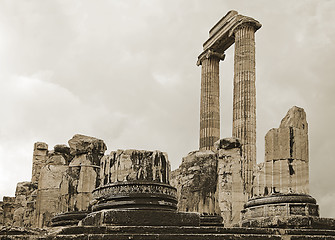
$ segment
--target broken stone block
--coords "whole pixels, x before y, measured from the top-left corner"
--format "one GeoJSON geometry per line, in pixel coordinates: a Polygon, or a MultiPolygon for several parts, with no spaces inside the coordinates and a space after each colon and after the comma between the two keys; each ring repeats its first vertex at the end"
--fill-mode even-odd
{"type": "Polygon", "coordinates": [[[67,145],[63,144],[58,144],[54,146],[54,153],[56,153],[62,155],[62,156],[66,161],[68,165],[71,160],[72,160],[74,156],[70,154],[70,149],[67,145]]]}
{"type": "Polygon", "coordinates": [[[303,108],[297,107],[298,106],[293,106],[287,113],[285,117],[282,120],[280,124],[280,128],[292,127],[306,131],[306,134],[308,131],[308,124],[306,118],[306,114],[303,108]]]}
{"type": "Polygon", "coordinates": [[[103,155],[107,148],[105,144],[102,140],[96,138],[78,134],[77,134],[73,136],[73,138],[68,141],[70,148],[70,153],[73,155],[77,155],[89,153],[95,153],[103,155]]]}
{"type": "Polygon", "coordinates": [[[101,166],[100,177],[101,181],[100,185],[104,185],[110,183],[122,181],[151,181],[165,183],[169,183],[170,164],[168,160],[167,154],[159,151],[133,150],[116,150],[118,151],[113,151],[108,155],[104,156],[101,161],[101,166]]]}
{"type": "Polygon", "coordinates": [[[35,216],[36,212],[35,209],[37,193],[37,185],[36,183],[28,182],[19,182],[17,185],[15,195],[15,208],[13,216],[13,226],[24,227],[32,227],[34,224],[35,216]]]}
{"type": "Polygon", "coordinates": [[[99,186],[100,181],[99,177],[101,157],[102,158],[106,149],[106,145],[102,140],[87,136],[76,134],[73,138],[68,141],[70,148],[65,145],[56,145],[54,152],[57,157],[55,161],[59,163],[60,155],[68,165],[61,178],[58,189],[58,205],[57,216],[53,217],[57,214],[48,215],[52,217],[53,225],[67,222],[73,224],[77,223],[79,219],[72,219],[73,221],[67,221],[63,222],[63,218],[67,218],[70,216],[86,216],[88,210],[89,210],[92,199],[92,191],[99,186]]]}
{"type": "Polygon", "coordinates": [[[237,148],[241,147],[241,145],[240,141],[236,138],[223,138],[214,143],[214,146],[216,150],[222,149],[229,150],[227,149],[237,148]]]}

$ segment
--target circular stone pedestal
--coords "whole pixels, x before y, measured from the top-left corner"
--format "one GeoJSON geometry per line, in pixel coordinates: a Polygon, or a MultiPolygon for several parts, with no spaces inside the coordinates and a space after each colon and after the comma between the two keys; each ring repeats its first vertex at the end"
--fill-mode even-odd
{"type": "Polygon", "coordinates": [[[286,194],[284,195],[272,195],[265,197],[251,199],[246,203],[242,212],[242,227],[288,227],[292,228],[299,227],[309,227],[310,218],[319,218],[319,208],[314,198],[308,195],[302,194],[286,194]]]}
{"type": "Polygon", "coordinates": [[[104,226],[108,225],[129,226],[200,226],[200,215],[196,213],[185,213],[177,212],[177,204],[176,189],[168,184],[148,181],[133,181],[131,182],[118,182],[102,186],[93,191],[93,196],[96,202],[92,208],[93,212],[89,214],[82,220],[80,224],[86,226],[104,226]]]}
{"type": "Polygon", "coordinates": [[[157,210],[176,211],[177,205],[176,189],[168,184],[151,182],[143,182],[137,181],[135,182],[119,182],[102,186],[98,188],[93,191],[93,197],[97,202],[92,209],[94,211],[98,211],[104,209],[144,209],[157,210]]]}

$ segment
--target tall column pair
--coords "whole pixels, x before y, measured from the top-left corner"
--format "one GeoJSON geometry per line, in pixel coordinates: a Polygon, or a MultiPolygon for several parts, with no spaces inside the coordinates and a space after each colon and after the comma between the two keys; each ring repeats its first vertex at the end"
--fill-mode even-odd
{"type": "MultiPolygon", "coordinates": [[[[253,171],[256,165],[256,99],[255,76],[255,31],[261,26],[258,22],[252,19],[247,19],[244,21],[240,22],[230,30],[230,35],[234,36],[235,42],[234,69],[233,112],[233,123],[232,134],[234,138],[239,138],[242,145],[242,157],[243,161],[242,172],[242,177],[244,181],[246,191],[250,194],[252,183],[253,171]]],[[[225,53],[208,49],[201,54],[198,59],[197,65],[202,65],[201,85],[200,122],[200,150],[214,150],[214,143],[220,139],[220,107],[219,94],[220,90],[219,83],[219,62],[224,59],[225,53]]]]}

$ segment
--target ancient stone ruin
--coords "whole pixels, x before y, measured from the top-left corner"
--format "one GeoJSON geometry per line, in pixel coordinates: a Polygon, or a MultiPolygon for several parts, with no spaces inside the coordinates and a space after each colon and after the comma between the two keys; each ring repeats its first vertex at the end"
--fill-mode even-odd
{"type": "Polygon", "coordinates": [[[201,82],[200,128],[199,150],[193,151],[183,158],[179,168],[171,172],[170,165],[167,154],[156,150],[118,150],[105,154],[107,147],[101,139],[77,134],[68,141],[68,145],[64,144],[56,145],[51,151],[46,143],[38,142],[34,144],[31,181],[18,183],[14,197],[4,197],[0,205],[0,239],[139,239],[292,239],[335,239],[335,219],[320,218],[316,199],[309,195],[309,168],[308,125],[305,111],[298,107],[292,107],[280,123],[279,128],[273,128],[265,135],[265,162],[256,165],[256,110],[255,67],[255,33],[262,25],[254,19],[230,10],[210,31],[208,40],[203,44],[203,52],[199,55],[197,65],[202,65],[201,82]],[[219,62],[225,58],[225,50],[235,43],[234,66],[233,131],[231,136],[221,139],[220,132],[219,62]]]}

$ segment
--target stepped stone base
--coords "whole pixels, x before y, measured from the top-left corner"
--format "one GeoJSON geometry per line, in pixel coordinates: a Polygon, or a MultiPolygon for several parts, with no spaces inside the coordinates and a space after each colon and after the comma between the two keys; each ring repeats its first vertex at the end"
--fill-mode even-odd
{"type": "Polygon", "coordinates": [[[324,239],[331,240],[335,240],[335,230],[305,229],[285,229],[263,228],[235,228],[213,227],[190,227],[162,226],[119,226],[97,227],[80,227],[65,227],[53,228],[51,232],[42,232],[19,229],[14,229],[4,228],[0,229],[0,239],[13,240],[21,239],[28,240],[68,240],[72,239],[81,240],[141,240],[229,240],[237,239],[260,240],[268,239],[283,240],[309,240],[307,239],[319,240],[324,239]]]}
{"type": "Polygon", "coordinates": [[[223,222],[223,218],[220,215],[216,214],[206,214],[202,213],[204,214],[200,214],[200,226],[224,226],[223,222]]]}
{"type": "Polygon", "coordinates": [[[170,211],[154,210],[124,210],[116,209],[118,210],[108,209],[95,212],[88,214],[86,218],[81,221],[80,225],[87,226],[106,226],[110,225],[127,226],[200,226],[200,218],[199,214],[195,213],[175,212],[170,211]]]}

